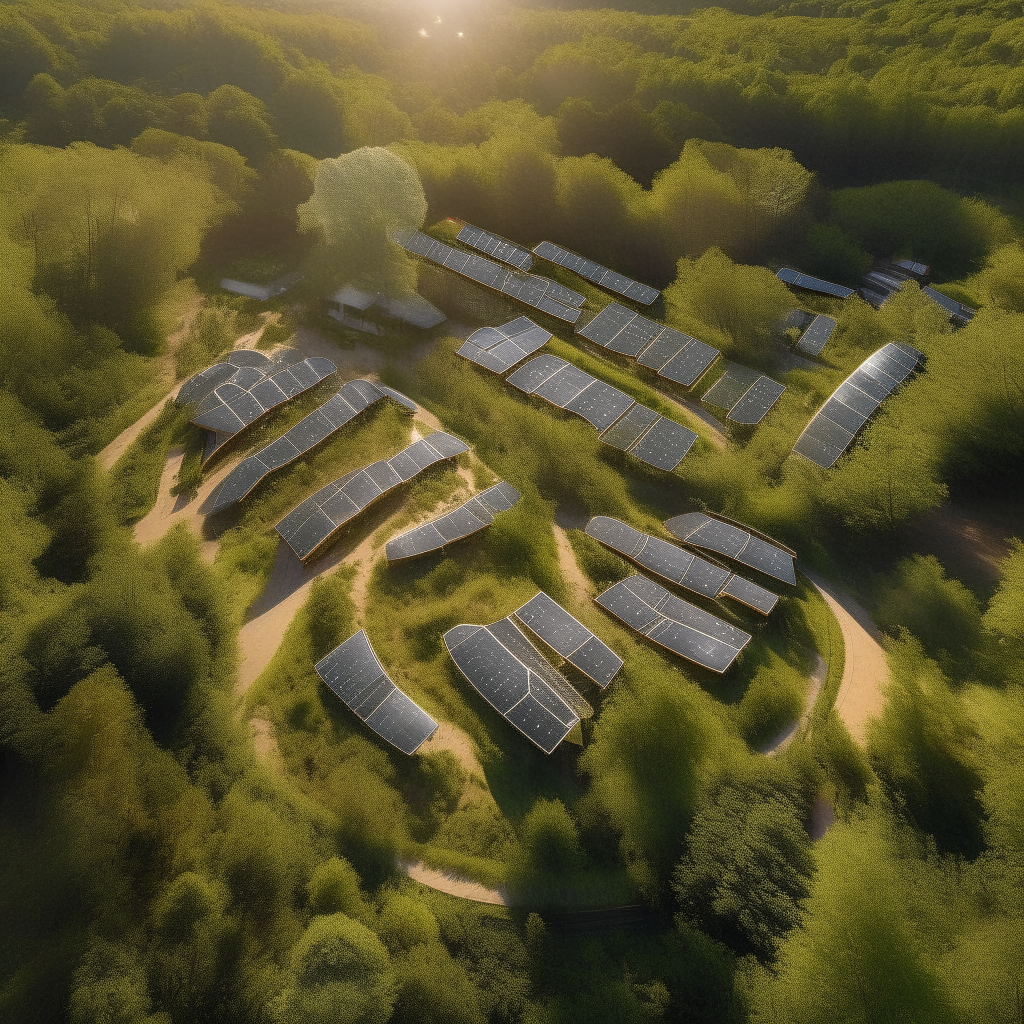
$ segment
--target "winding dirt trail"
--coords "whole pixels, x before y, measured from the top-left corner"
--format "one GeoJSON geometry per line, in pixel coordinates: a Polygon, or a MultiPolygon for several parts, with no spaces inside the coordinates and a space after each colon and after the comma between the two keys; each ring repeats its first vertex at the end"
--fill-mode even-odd
{"type": "Polygon", "coordinates": [[[784,729],[775,737],[760,752],[767,756],[772,756],[786,748],[801,729],[805,727],[810,718],[822,686],[828,674],[829,663],[819,653],[816,657],[816,661],[810,677],[808,692],[805,699],[804,711],[798,719],[784,729]]]}
{"type": "Polygon", "coordinates": [[[845,650],[844,672],[835,706],[836,711],[857,744],[864,745],[868,721],[880,713],[884,705],[884,687],[890,677],[885,652],[880,643],[880,633],[863,608],[843,589],[825,580],[809,570],[801,570],[823,597],[839,623],[843,635],[845,650]]]}
{"type": "Polygon", "coordinates": [[[556,543],[559,565],[562,575],[570,586],[576,599],[579,604],[587,604],[594,588],[580,568],[570,541],[564,528],[554,521],[552,527],[556,543]]]}
{"type": "Polygon", "coordinates": [[[400,868],[414,880],[430,888],[473,901],[493,905],[508,906],[506,898],[500,891],[491,889],[451,871],[442,871],[428,866],[419,861],[400,862],[400,868]]]}

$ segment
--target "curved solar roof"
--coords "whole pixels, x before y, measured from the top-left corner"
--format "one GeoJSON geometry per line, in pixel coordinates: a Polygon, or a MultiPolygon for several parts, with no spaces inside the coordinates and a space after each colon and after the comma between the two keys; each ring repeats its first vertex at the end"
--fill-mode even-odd
{"type": "Polygon", "coordinates": [[[520,497],[520,493],[508,483],[500,482],[472,498],[468,502],[433,521],[423,524],[388,541],[385,548],[387,560],[392,562],[421,555],[438,550],[449,544],[474,534],[489,525],[497,514],[514,506],[520,497]]]}
{"type": "Polygon", "coordinates": [[[598,430],[602,441],[627,452],[648,465],[668,471],[675,470],[698,437],[689,429],[638,404],[629,396],[557,356],[544,354],[532,359],[506,378],[506,382],[524,393],[533,395],[584,418],[598,430]]]}
{"type": "Polygon", "coordinates": [[[647,535],[614,518],[599,516],[590,520],[585,531],[591,537],[662,578],[692,592],[709,599],[730,597],[765,615],[769,615],[779,600],[777,595],[749,581],[741,580],[730,571],[666,541],[647,535]]]}
{"type": "Polygon", "coordinates": [[[407,755],[411,755],[438,730],[438,723],[397,687],[387,675],[374,652],[364,631],[360,630],[315,665],[315,670],[330,690],[372,730],[383,739],[407,755]]]}
{"type": "Polygon", "coordinates": [[[396,232],[393,239],[407,251],[448,269],[479,284],[491,288],[569,323],[575,323],[581,314],[579,308],[584,303],[585,297],[547,278],[527,273],[498,264],[482,256],[465,252],[438,241],[419,231],[396,232]]]}
{"type": "Polygon", "coordinates": [[[500,327],[483,327],[473,332],[460,348],[458,354],[496,373],[503,373],[544,346],[553,335],[524,316],[516,319],[500,327]]]}
{"type": "Polygon", "coordinates": [[[457,236],[457,240],[501,261],[509,264],[524,272],[531,269],[533,262],[531,254],[526,250],[499,236],[467,223],[462,227],[457,236]]]}
{"type": "Polygon", "coordinates": [[[730,364],[725,373],[702,397],[702,401],[728,410],[727,419],[745,425],[755,425],[763,419],[785,391],[786,387],[754,370],[735,364],[730,364]]]}
{"type": "Polygon", "coordinates": [[[175,400],[178,405],[197,404],[191,422],[210,431],[204,453],[204,463],[229,440],[271,410],[313,387],[337,371],[334,363],[322,357],[303,358],[295,349],[286,349],[270,358],[254,350],[239,350],[230,354],[227,363],[215,365],[195,375],[182,385],[175,400]]]}
{"type": "Polygon", "coordinates": [[[568,662],[602,688],[607,687],[623,665],[623,660],[586,627],[545,593],[541,591],[513,613],[516,619],[568,662]]]}
{"type": "Polygon", "coordinates": [[[822,294],[844,299],[854,294],[855,290],[850,288],[800,273],[790,268],[782,268],[775,274],[778,279],[789,285],[822,294]]]}
{"type": "Polygon", "coordinates": [[[456,626],[444,634],[445,645],[457,668],[482,697],[512,725],[545,753],[551,753],[579,722],[581,717],[590,717],[594,710],[541,655],[509,617],[485,626],[466,624],[456,626]]]}
{"type": "Polygon", "coordinates": [[[889,343],[866,359],[840,386],[809,422],[795,444],[793,450],[823,468],[831,468],[852,444],[857,434],[886,397],[892,394],[916,369],[924,354],[908,345],[899,343],[889,343]]]}
{"type": "Polygon", "coordinates": [[[468,446],[459,439],[439,430],[425,439],[418,440],[390,459],[376,462],[362,469],[354,470],[322,488],[297,506],[276,526],[276,531],[304,563],[319,554],[342,528],[373,502],[430,466],[468,451],[468,446]]]}
{"type": "Polygon", "coordinates": [[[343,385],[339,392],[280,437],[238,464],[215,489],[204,504],[203,510],[209,514],[216,514],[232,506],[252,491],[265,477],[299,458],[310,451],[355,418],[361,412],[387,395],[414,412],[417,406],[399,393],[364,380],[354,380],[343,385]]]}
{"type": "Polygon", "coordinates": [[[762,572],[790,585],[796,585],[796,579],[793,554],[736,524],[726,522],[699,512],[691,512],[666,520],[664,525],[672,535],[688,545],[709,550],[762,572]]]}
{"type": "Polygon", "coordinates": [[[715,361],[720,354],[718,350],[685,334],[641,315],[613,301],[586,324],[576,329],[577,334],[610,351],[636,359],[639,364],[654,370],[661,376],[684,387],[691,387],[715,361]]]}
{"type": "Polygon", "coordinates": [[[680,656],[717,673],[725,672],[750,640],[751,635],[677,597],[658,584],[638,575],[613,585],[595,599],[596,603],[625,624],[654,642],[680,656]]]}
{"type": "Polygon", "coordinates": [[[658,290],[609,269],[549,241],[543,241],[532,249],[537,256],[564,267],[605,289],[621,294],[642,304],[649,305],[661,295],[658,290]]]}

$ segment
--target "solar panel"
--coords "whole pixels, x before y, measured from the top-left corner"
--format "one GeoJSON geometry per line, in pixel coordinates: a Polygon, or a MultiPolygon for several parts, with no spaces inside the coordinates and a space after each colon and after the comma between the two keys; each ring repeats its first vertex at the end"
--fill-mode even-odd
{"type": "Polygon", "coordinates": [[[920,277],[925,277],[929,275],[930,271],[930,267],[926,265],[909,260],[896,261],[895,265],[909,271],[911,273],[920,277]]]}
{"type": "Polygon", "coordinates": [[[513,613],[521,623],[567,661],[602,688],[607,687],[623,665],[623,661],[587,628],[542,591],[513,613]]]}
{"type": "Polygon", "coordinates": [[[529,252],[501,237],[469,224],[465,224],[458,234],[456,239],[470,246],[513,266],[523,271],[530,271],[533,260],[529,252]]]}
{"type": "Polygon", "coordinates": [[[760,423],[786,390],[784,386],[765,376],[760,376],[733,407],[729,413],[727,419],[745,425],[755,425],[760,423]]]}
{"type": "Polygon", "coordinates": [[[458,354],[496,373],[504,373],[523,359],[539,350],[551,339],[553,335],[526,317],[519,317],[501,327],[483,327],[472,333],[459,350],[458,354]]]}
{"type": "Polygon", "coordinates": [[[740,400],[743,395],[761,376],[759,372],[746,367],[729,363],[724,374],[702,397],[702,402],[729,410],[740,400]]]}
{"type": "Polygon", "coordinates": [[[753,568],[790,585],[796,585],[794,558],[792,554],[737,525],[724,522],[700,512],[691,512],[666,520],[664,525],[672,535],[689,546],[706,549],[753,568]]]}
{"type": "MultiPolygon", "coordinates": [[[[445,645],[459,671],[481,696],[512,725],[545,753],[552,753],[579,722],[579,716],[547,680],[554,671],[549,665],[542,675],[533,670],[530,665],[539,667],[543,659],[509,619],[486,626],[464,624],[454,627],[444,634],[445,645]],[[527,656],[530,666],[522,660],[527,648],[531,649],[536,658],[527,656]],[[513,632],[519,633],[520,643],[513,632]]],[[[562,679],[565,689],[572,690],[568,682],[562,679]]],[[[586,704],[577,693],[578,701],[586,704]]]]}
{"type": "Polygon", "coordinates": [[[536,246],[533,251],[537,256],[565,267],[606,289],[626,296],[642,304],[649,305],[655,301],[660,294],[658,290],[617,273],[584,258],[549,241],[543,241],[536,246]]]}
{"type": "Polygon", "coordinates": [[[315,665],[315,670],[330,690],[372,730],[383,739],[407,755],[411,755],[438,730],[438,724],[395,685],[387,675],[374,652],[364,631],[360,630],[315,665]]]}
{"type": "Polygon", "coordinates": [[[823,468],[831,468],[852,444],[857,433],[883,400],[897,388],[919,365],[922,353],[908,345],[891,342],[867,358],[840,386],[809,422],[795,444],[793,450],[823,468]]]}
{"type": "Polygon", "coordinates": [[[637,358],[640,364],[656,370],[661,376],[687,387],[692,386],[720,354],[717,350],[687,335],[635,313],[613,301],[582,327],[575,332],[610,351],[637,358]]]}
{"type": "Polygon", "coordinates": [[[680,463],[697,439],[696,433],[666,417],[660,417],[642,437],[627,451],[639,460],[653,467],[667,471],[673,471],[680,463]]]}
{"type": "Polygon", "coordinates": [[[776,277],[785,283],[795,287],[843,299],[847,298],[854,294],[854,289],[850,288],[800,273],[790,268],[782,268],[777,272],[776,277]]]}
{"type": "Polygon", "coordinates": [[[836,320],[823,314],[817,314],[805,330],[798,341],[796,347],[807,354],[814,356],[818,356],[831,336],[836,326],[836,320]]]}
{"type": "Polygon", "coordinates": [[[462,539],[483,529],[491,523],[496,513],[513,507],[521,495],[514,487],[504,482],[499,482],[450,512],[433,521],[423,524],[388,541],[385,550],[388,561],[392,562],[421,555],[437,550],[454,541],[462,539]]]}
{"type": "Polygon", "coordinates": [[[319,554],[342,528],[371,503],[431,465],[469,450],[461,440],[443,432],[437,432],[426,439],[418,440],[394,457],[351,472],[325,486],[294,508],[276,525],[276,531],[304,563],[319,554]]]}
{"type": "Polygon", "coordinates": [[[600,606],[624,623],[661,646],[684,658],[717,673],[725,672],[750,640],[751,635],[676,597],[657,584],[640,576],[635,576],[615,584],[595,599],[600,606]]]}
{"type": "Polygon", "coordinates": [[[924,286],[921,291],[948,312],[952,318],[965,322],[970,321],[976,314],[976,310],[957,301],[929,286],[924,286]]]}
{"type": "Polygon", "coordinates": [[[698,437],[694,432],[636,403],[630,397],[556,356],[546,354],[537,357],[522,366],[506,378],[506,382],[519,389],[581,416],[601,431],[600,439],[655,468],[671,471],[677,467],[698,437]]]}
{"type": "MultiPolygon", "coordinates": [[[[271,410],[325,379],[336,371],[336,365],[325,358],[313,357],[282,367],[258,351],[259,360],[243,359],[241,366],[234,363],[218,364],[195,375],[183,384],[176,399],[178,406],[198,402],[191,422],[210,431],[215,437],[208,437],[204,452],[204,463],[229,440],[271,410]],[[233,371],[227,377],[223,366],[233,371]]],[[[239,350],[229,355],[229,360],[241,356],[251,350],[239,350]]]]}
{"type": "Polygon", "coordinates": [[[651,426],[661,418],[658,413],[641,404],[637,403],[630,407],[623,417],[605,431],[600,437],[603,442],[624,451],[634,445],[651,426]]]}
{"type": "Polygon", "coordinates": [[[230,507],[245,497],[265,477],[301,457],[348,423],[369,406],[387,395],[415,409],[415,404],[390,388],[378,387],[367,381],[346,382],[337,394],[294,426],[283,435],[240,463],[214,490],[204,504],[203,510],[209,514],[216,514],[230,507]],[[376,397],[367,402],[367,396],[374,393],[376,397]]]}
{"type": "Polygon", "coordinates": [[[779,600],[777,595],[737,575],[733,575],[721,592],[721,596],[730,598],[766,616],[770,614],[779,600]]]}
{"type": "Polygon", "coordinates": [[[575,323],[581,315],[579,307],[585,302],[585,297],[547,278],[504,268],[482,256],[463,253],[418,231],[398,232],[394,237],[395,241],[409,252],[422,257],[487,287],[497,290],[569,323],[575,323]]]}

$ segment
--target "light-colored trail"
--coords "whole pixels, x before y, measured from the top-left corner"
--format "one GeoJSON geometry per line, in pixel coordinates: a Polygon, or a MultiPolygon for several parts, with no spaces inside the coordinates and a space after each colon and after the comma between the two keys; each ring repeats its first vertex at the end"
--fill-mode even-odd
{"type": "Polygon", "coordinates": [[[412,879],[430,888],[455,896],[482,903],[504,906],[508,905],[505,897],[500,891],[491,889],[451,871],[442,871],[428,866],[419,861],[401,862],[400,867],[412,879]]]}
{"type": "Polygon", "coordinates": [[[559,565],[563,576],[569,585],[578,604],[586,604],[592,595],[592,585],[580,568],[570,541],[564,528],[557,523],[551,523],[556,543],[559,565]]]}
{"type": "Polygon", "coordinates": [[[174,385],[169,394],[164,395],[158,402],[141,417],[123,431],[107,446],[98,453],[97,460],[104,469],[110,470],[133,442],[158,418],[167,401],[176,395],[178,386],[174,385]]]}
{"type": "Polygon", "coordinates": [[[822,686],[828,674],[829,663],[818,653],[816,657],[816,661],[810,677],[810,683],[806,697],[804,710],[801,717],[785,728],[760,751],[767,756],[772,756],[785,748],[793,739],[801,729],[805,727],[810,718],[822,686]]]}
{"type": "Polygon", "coordinates": [[[821,594],[838,621],[843,635],[845,650],[844,672],[835,706],[837,713],[857,743],[864,745],[868,721],[878,715],[884,706],[884,688],[890,676],[885,652],[880,643],[880,633],[863,608],[841,588],[827,581],[807,569],[800,569],[821,594]]]}
{"type": "Polygon", "coordinates": [[[422,744],[417,753],[428,754],[441,750],[447,750],[454,754],[465,771],[470,775],[484,780],[484,773],[472,741],[465,732],[450,722],[440,722],[437,730],[431,738],[422,744]]]}

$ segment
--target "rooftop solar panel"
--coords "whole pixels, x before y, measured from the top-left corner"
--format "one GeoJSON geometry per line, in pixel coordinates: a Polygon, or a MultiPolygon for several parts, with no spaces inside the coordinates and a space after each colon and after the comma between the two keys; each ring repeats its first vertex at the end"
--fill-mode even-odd
{"type": "Polygon", "coordinates": [[[836,320],[823,314],[818,314],[807,327],[799,339],[796,346],[799,350],[809,355],[818,356],[831,337],[836,325],[836,320]]]}
{"type": "Polygon", "coordinates": [[[437,731],[439,724],[405,695],[388,677],[374,652],[364,631],[360,630],[315,665],[315,670],[331,691],[356,714],[373,732],[409,756],[437,731]]]}
{"type": "Polygon", "coordinates": [[[916,368],[923,356],[918,350],[901,343],[890,343],[867,358],[843,383],[809,422],[795,444],[793,450],[823,468],[831,468],[852,444],[858,431],[886,397],[894,391],[916,368]]]}
{"type": "Polygon", "coordinates": [[[839,298],[847,298],[854,294],[854,289],[803,274],[789,268],[782,268],[777,272],[776,277],[783,282],[792,286],[839,298]]]}
{"type": "Polygon", "coordinates": [[[649,305],[655,301],[661,293],[657,290],[599,265],[548,241],[543,241],[536,246],[533,251],[537,256],[565,267],[606,289],[624,295],[642,304],[649,305]]]}
{"type": "MultiPolygon", "coordinates": [[[[542,676],[533,671],[506,645],[511,641],[522,655],[522,648],[503,626],[509,620],[501,620],[496,624],[486,626],[458,625],[444,634],[445,645],[459,671],[481,696],[512,725],[545,753],[552,753],[579,722],[580,718],[542,676]]],[[[523,643],[532,648],[520,632],[523,643]]]]}
{"type": "Polygon", "coordinates": [[[622,659],[603,643],[586,627],[542,591],[513,613],[518,620],[558,654],[602,688],[608,686],[623,664],[622,659]]]}
{"type": "Polygon", "coordinates": [[[324,550],[342,526],[346,525],[371,503],[429,466],[467,451],[468,447],[464,442],[443,432],[437,432],[426,439],[418,440],[394,457],[351,472],[322,488],[297,506],[277,524],[276,530],[303,563],[324,550]]]}
{"type": "Polygon", "coordinates": [[[533,262],[531,254],[526,250],[499,236],[469,224],[465,224],[456,236],[458,240],[523,271],[530,271],[533,262]]]}
{"type": "Polygon", "coordinates": [[[520,494],[515,488],[504,482],[500,482],[473,498],[468,502],[435,520],[412,529],[388,541],[385,548],[387,560],[392,562],[421,555],[439,549],[452,542],[469,536],[483,529],[491,523],[496,513],[510,508],[519,500],[520,494]]]}
{"type": "Polygon", "coordinates": [[[397,243],[408,251],[479,283],[508,295],[569,323],[576,323],[581,314],[579,307],[585,302],[585,297],[546,278],[503,267],[482,256],[462,253],[450,246],[432,239],[418,231],[398,232],[394,237],[397,243]]]}
{"type": "Polygon", "coordinates": [[[658,585],[641,577],[635,576],[615,584],[595,599],[599,605],[626,624],[672,652],[712,671],[722,673],[727,670],[751,638],[749,634],[676,597],[658,585]]]}
{"type": "Polygon", "coordinates": [[[758,570],[781,581],[796,586],[794,559],[792,554],[739,526],[719,520],[700,512],[683,514],[665,521],[664,525],[673,536],[690,546],[706,549],[758,570]]]}

